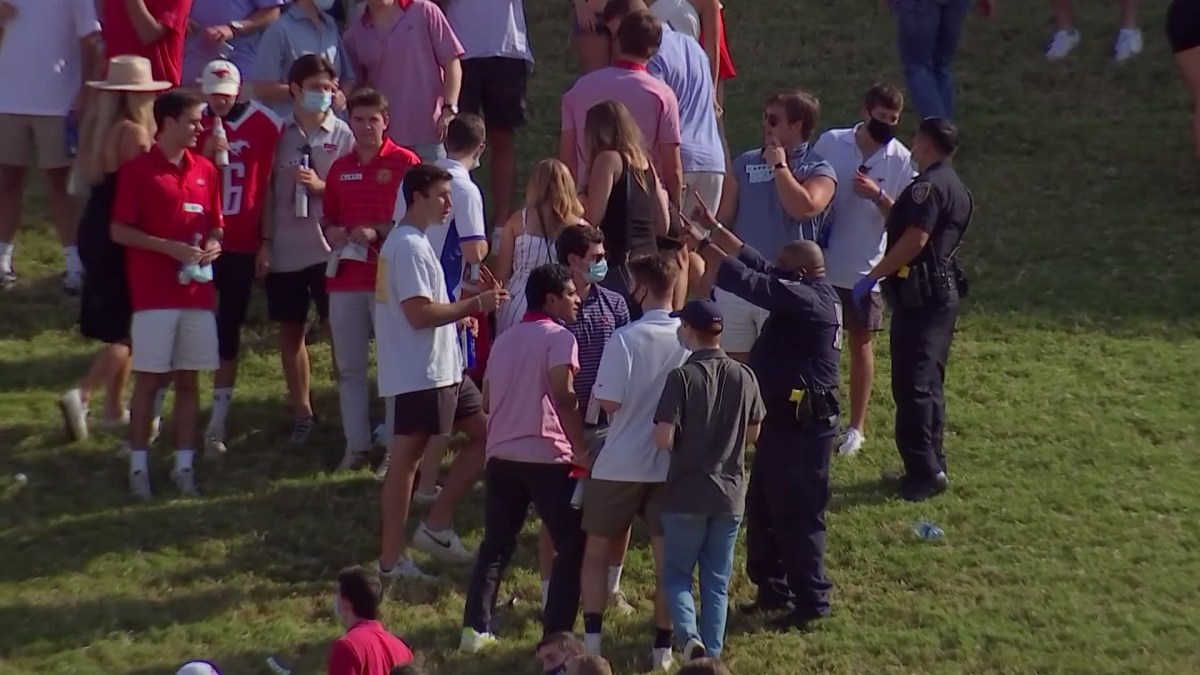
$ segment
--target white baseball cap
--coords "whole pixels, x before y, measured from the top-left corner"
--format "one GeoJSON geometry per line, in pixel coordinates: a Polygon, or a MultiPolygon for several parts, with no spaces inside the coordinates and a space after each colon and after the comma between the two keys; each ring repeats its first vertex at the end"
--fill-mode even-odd
{"type": "Polygon", "coordinates": [[[214,60],[207,64],[200,79],[202,91],[205,95],[218,94],[233,96],[239,96],[242,80],[241,73],[235,64],[225,60],[214,60]]]}
{"type": "Polygon", "coordinates": [[[210,663],[201,661],[194,661],[183,665],[177,672],[176,675],[220,675],[219,671],[210,663]]]}

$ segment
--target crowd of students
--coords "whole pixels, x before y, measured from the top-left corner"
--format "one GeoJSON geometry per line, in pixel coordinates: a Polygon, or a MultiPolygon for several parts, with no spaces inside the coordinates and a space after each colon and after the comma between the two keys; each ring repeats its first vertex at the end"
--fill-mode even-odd
{"type": "MultiPolygon", "coordinates": [[[[687,215],[720,231],[725,224],[769,259],[795,240],[820,241],[828,252],[831,279],[846,293],[884,253],[883,218],[912,175],[907,148],[893,137],[904,102],[896,88],[877,84],[865,96],[861,123],[814,140],[820,103],[802,90],[779,92],[763,103],[763,144],[732,159],[723,139],[722,80],[733,76],[717,0],[576,0],[575,37],[585,72],[563,97],[559,157],[534,164],[520,208],[513,209],[514,131],[525,122],[524,87],[531,57],[520,0],[450,0],[445,11],[427,0],[371,0],[351,16],[343,36],[323,0],[190,3],[178,0],[109,0],[90,14],[91,0],[73,0],[69,28],[90,55],[103,17],[104,67],[78,57],[69,71],[87,83],[71,110],[81,112],[74,182],[88,195],[78,230],[79,279],[69,265],[65,285],[81,293],[81,332],[102,343],[89,370],[59,402],[71,437],[128,426],[129,488],[140,500],[152,498],[149,450],[160,431],[165,393],[174,388],[172,483],[183,496],[200,496],[195,452],[227,453],[241,333],[257,278],[263,282],[293,416],[290,443],[303,446],[316,423],[307,342],[316,326],[331,337],[345,449],[339,472],[364,469],[372,451],[370,347],[375,340],[378,396],[384,399],[380,553],[376,570],[339,580],[339,612],[351,630],[372,619],[371,578],[430,580],[409,554],[410,547],[446,562],[474,565],[464,610],[461,649],[477,652],[496,641],[491,622],[498,589],[531,506],[542,522],[539,550],[545,645],[568,643],[582,604],[584,652],[599,657],[606,611],[634,612],[619,586],[634,519],[645,521],[658,575],[651,654],[656,670],[672,666],[674,644],[690,659],[721,657],[734,549],[746,507],[745,453],[766,413],[755,373],[743,363],[770,309],[713,287],[717,269],[697,253],[708,240],[687,215]],[[453,529],[455,507],[482,476],[486,488],[484,535],[478,553],[467,550],[453,529]],[[206,428],[200,431],[199,373],[213,371],[213,401],[206,428]],[[470,176],[486,152],[493,168],[490,203],[470,176]],[[438,467],[456,432],[464,438],[444,480],[438,467]],[[409,540],[407,527],[414,502],[430,505],[409,540]],[[135,374],[128,412],[122,402],[131,371],[135,374]],[[98,389],[105,389],[103,412],[91,413],[98,389]],[[700,612],[691,591],[699,568],[700,612]]],[[[865,306],[842,308],[854,339],[852,420],[841,450],[849,455],[861,448],[871,380],[870,335],[880,327],[878,291],[865,306]]],[[[52,197],[65,199],[66,175],[53,167],[52,197]]],[[[20,17],[56,20],[22,4],[20,17]]]]}

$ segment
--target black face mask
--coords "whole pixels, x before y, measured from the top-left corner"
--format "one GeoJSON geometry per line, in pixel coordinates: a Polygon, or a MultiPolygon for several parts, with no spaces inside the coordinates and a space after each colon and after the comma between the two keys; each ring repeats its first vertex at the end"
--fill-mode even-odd
{"type": "Polygon", "coordinates": [[[876,142],[882,144],[890,142],[895,136],[897,125],[891,125],[874,118],[870,118],[866,124],[866,129],[870,137],[876,142]]]}

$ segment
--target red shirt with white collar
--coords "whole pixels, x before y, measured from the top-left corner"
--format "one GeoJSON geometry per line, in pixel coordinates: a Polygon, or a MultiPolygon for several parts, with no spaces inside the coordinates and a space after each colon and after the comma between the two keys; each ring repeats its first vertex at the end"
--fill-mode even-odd
{"type": "MultiPolygon", "coordinates": [[[[172,164],[157,145],[121,167],[112,215],[113,222],[129,225],[155,237],[201,246],[211,231],[223,228],[219,175],[212,162],[185,149],[180,165],[172,164]]],[[[168,255],[135,247],[126,247],[126,265],[133,311],[160,309],[214,309],[216,297],[212,283],[178,282],[182,262],[168,255]]]]}
{"type": "MultiPolygon", "coordinates": [[[[237,105],[223,121],[229,148],[229,166],[221,169],[223,214],[226,228],[222,250],[241,253],[257,253],[261,243],[262,220],[278,141],[283,121],[271,111],[254,101],[237,105]]],[[[214,131],[214,117],[207,107],[204,112],[204,128],[196,147],[203,148],[214,131]]]]}
{"type": "MultiPolygon", "coordinates": [[[[361,227],[390,226],[395,205],[402,179],[410,168],[420,163],[419,157],[413,152],[394,143],[386,137],[379,153],[363,164],[356,148],[334,162],[327,177],[324,198],[323,227],[342,227],[348,231],[361,227]]],[[[378,238],[370,247],[368,263],[344,259],[339,263],[337,276],[326,281],[328,292],[374,291],[375,287],[378,252],[384,242],[378,238]]]]}

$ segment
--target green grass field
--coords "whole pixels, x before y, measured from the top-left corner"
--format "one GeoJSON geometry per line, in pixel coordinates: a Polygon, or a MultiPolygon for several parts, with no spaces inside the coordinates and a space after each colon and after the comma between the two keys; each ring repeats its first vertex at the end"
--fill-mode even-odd
{"type": "MultiPolygon", "coordinates": [[[[1042,0],[1007,0],[993,21],[969,20],[959,63],[963,149],[958,163],[980,206],[965,251],[974,291],[961,321],[950,367],[948,451],[954,488],[932,503],[912,506],[890,497],[877,478],[895,464],[886,359],[881,359],[865,454],[835,465],[828,562],[836,590],[835,617],[810,634],[776,635],[735,616],[729,626],[726,659],[738,674],[857,673],[1200,673],[1200,464],[1195,453],[1200,393],[1200,277],[1191,258],[1200,250],[1198,178],[1187,133],[1188,101],[1173,69],[1162,28],[1164,3],[1149,3],[1142,18],[1147,51],[1119,69],[1109,60],[1117,3],[1078,3],[1085,42],[1066,64],[1048,65],[1040,56],[1051,22],[1042,0]],[[924,516],[943,526],[947,537],[937,545],[914,540],[909,526],[924,516]]],[[[93,350],[74,330],[77,305],[58,293],[59,253],[39,195],[32,196],[17,248],[21,285],[0,297],[0,674],[169,673],[192,657],[213,660],[226,674],[268,673],[264,659],[274,654],[300,674],[323,672],[328,643],[340,632],[331,617],[331,579],[342,566],[371,562],[377,551],[378,483],[367,475],[331,476],[342,446],[327,346],[315,347],[314,383],[324,425],[303,452],[284,448],[290,415],[261,296],[250,321],[228,456],[197,468],[210,496],[198,501],[173,500],[167,481],[170,445],[161,442],[152,455],[154,482],[161,496],[148,506],[130,503],[115,437],[66,443],[54,400],[84,372],[93,350]]],[[[899,80],[890,19],[870,2],[730,2],[731,43],[741,75],[728,90],[727,117],[735,148],[757,144],[760,100],[777,87],[802,86],[820,95],[824,126],[845,125],[857,117],[860,93],[875,79],[899,80]]],[[[392,587],[386,622],[420,651],[433,672],[468,675],[539,672],[529,656],[540,627],[530,602],[503,612],[502,647],[472,658],[455,655],[467,570],[432,566],[447,580],[441,587],[392,587]]],[[[531,1],[527,6],[538,66],[530,94],[532,125],[520,138],[522,167],[555,151],[559,97],[571,75],[564,3],[531,1]]],[[[641,611],[628,621],[611,617],[607,649],[618,674],[641,672],[649,641],[652,570],[644,541],[631,553],[624,586],[641,611]]],[[[529,526],[505,589],[536,599],[535,532],[529,526]]],[[[462,508],[457,528],[471,546],[482,536],[477,496],[462,508]]],[[[743,601],[753,592],[740,570],[732,592],[743,601]]]]}

